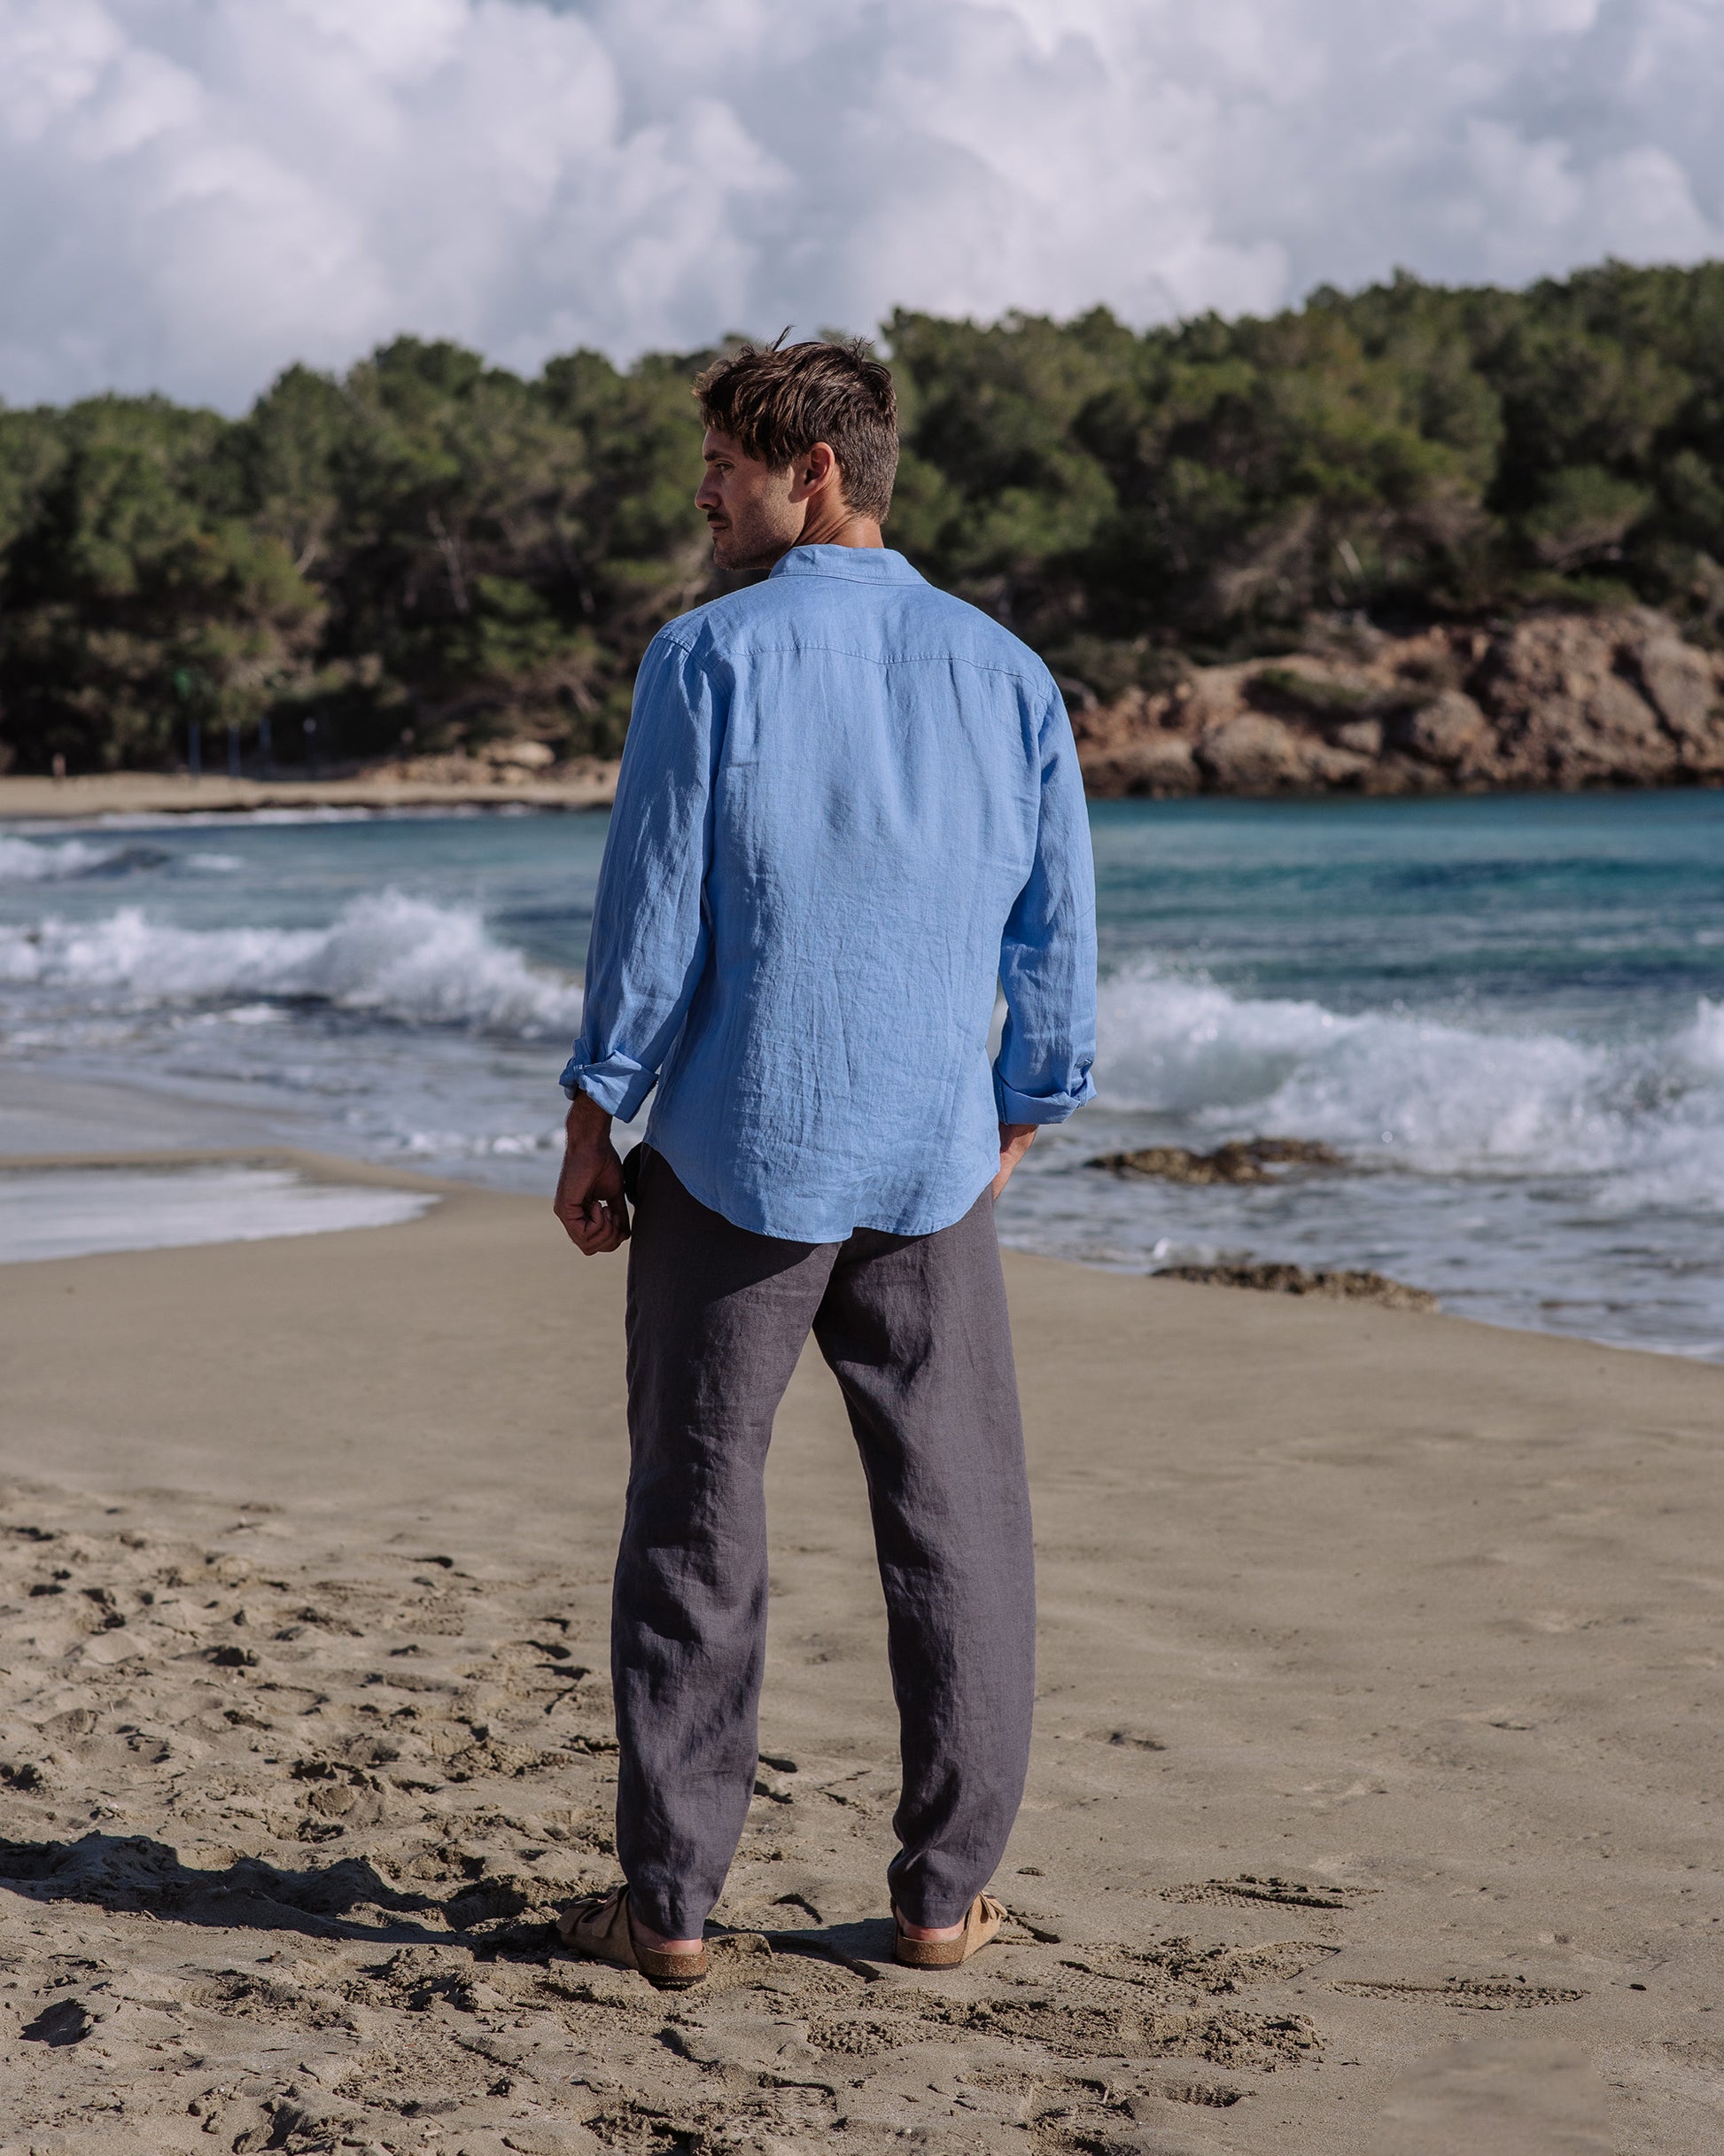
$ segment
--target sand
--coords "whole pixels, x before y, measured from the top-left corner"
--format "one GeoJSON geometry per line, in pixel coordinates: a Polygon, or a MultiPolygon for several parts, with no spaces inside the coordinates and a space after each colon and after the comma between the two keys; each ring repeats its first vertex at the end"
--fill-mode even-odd
{"type": "Polygon", "coordinates": [[[1005,1942],[953,1976],[910,1975],[884,1958],[895,1738],[858,1467],[825,1372],[804,1363],[781,1413],[771,1474],[775,1582],[759,1786],[704,1990],[672,1996],[552,1951],[547,1921],[563,1895],[612,1878],[606,1592],[624,1474],[620,1260],[579,1261],[540,1203],[454,1187],[415,1224],[323,1237],[17,1265],[0,1280],[0,2150],[911,2151],[1384,2152],[1712,2152],[1724,2141],[1724,1985],[1718,1926],[1720,1370],[1431,1318],[1010,1261],[1042,1565],[1042,1701],[1029,1799],[998,1887],[1013,1913],[1005,1942]]]}
{"type": "Polygon", "coordinates": [[[548,777],[532,779],[521,773],[459,781],[420,780],[401,776],[384,766],[355,776],[315,781],[237,779],[214,774],[193,779],[183,774],[116,773],[77,776],[60,781],[34,776],[0,776],[0,820],[88,821],[108,815],[175,814],[340,808],[351,810],[453,809],[473,806],[582,809],[610,806],[614,798],[617,763],[586,759],[548,777]]]}

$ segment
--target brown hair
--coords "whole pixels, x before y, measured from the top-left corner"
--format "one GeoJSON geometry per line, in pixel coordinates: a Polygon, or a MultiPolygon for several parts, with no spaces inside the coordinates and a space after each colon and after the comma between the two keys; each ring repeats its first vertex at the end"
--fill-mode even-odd
{"type": "Polygon", "coordinates": [[[898,454],[896,396],[890,372],[860,339],[840,342],[814,341],[765,347],[745,345],[710,366],[693,385],[704,424],[735,440],[748,455],[776,471],[788,467],[819,441],[829,445],[839,466],[845,501],[858,513],[883,520],[889,504],[898,454]]]}

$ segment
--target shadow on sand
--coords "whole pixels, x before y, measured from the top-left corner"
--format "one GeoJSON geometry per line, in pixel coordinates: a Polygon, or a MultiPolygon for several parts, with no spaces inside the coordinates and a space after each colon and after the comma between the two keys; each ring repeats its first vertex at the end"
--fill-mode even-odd
{"type": "MultiPolygon", "coordinates": [[[[239,1857],[222,1870],[187,1866],[171,1846],[152,1839],[91,1833],[72,1841],[0,1841],[0,1890],[40,1903],[67,1902],[214,1928],[289,1933],[392,1945],[467,1946],[480,1957],[542,1957],[561,1948],[552,1924],[524,1915],[519,1894],[501,1880],[477,1880],[445,1896],[392,1888],[369,1863],[355,1857],[292,1871],[252,1857],[239,1857]],[[433,1912],[441,1919],[434,1926],[420,1920],[433,1912]]],[[[889,1920],[875,1920],[732,1934],[723,1926],[709,1925],[712,1936],[765,1939],[773,1953],[809,1955],[837,1962],[872,1981],[891,1971],[892,1932],[889,1920]]]]}
{"type": "MultiPolygon", "coordinates": [[[[0,1842],[0,1889],[38,1903],[74,1902],[213,1927],[291,1932],[327,1938],[356,1938],[391,1943],[452,1943],[450,1931],[410,1920],[434,1910],[460,1934],[463,1902],[473,1903],[471,1888],[444,1900],[431,1895],[400,1892],[388,1885],[369,1864],[354,1858],[296,1871],[282,1869],[258,1859],[242,1856],[222,1870],[201,1870],[183,1864],[174,1849],[155,1840],[92,1833],[71,1842],[0,1842]],[[371,1911],[368,1921],[353,1912],[371,1911]]],[[[481,1907],[483,1916],[508,1913],[481,1907]]]]}

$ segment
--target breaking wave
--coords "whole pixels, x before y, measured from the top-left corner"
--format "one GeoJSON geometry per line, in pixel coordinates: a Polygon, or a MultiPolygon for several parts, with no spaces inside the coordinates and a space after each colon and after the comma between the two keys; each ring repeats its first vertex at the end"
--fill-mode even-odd
{"type": "Polygon", "coordinates": [[[98,922],[83,925],[49,919],[29,929],[0,929],[0,984],[68,992],[82,1000],[118,1000],[133,1008],[156,1004],[309,1000],[409,1024],[456,1025],[527,1038],[572,1033],[579,1024],[582,996],[572,980],[529,964],[518,953],[492,939],[477,911],[447,907],[391,890],[358,898],[328,928],[307,930],[253,927],[192,930],[152,921],[141,907],[123,907],[98,922]]]}
{"type": "MultiPolygon", "coordinates": [[[[1241,997],[1209,981],[1143,964],[1112,976],[1100,992],[1098,1112],[1153,1113],[1218,1136],[1263,1132],[1324,1140],[1363,1164],[1440,1177],[1562,1177],[1584,1181],[1586,1204],[1612,1212],[1636,1206],[1724,1209],[1724,1002],[1701,999],[1684,1020],[1659,1033],[1599,1042],[1551,1031],[1492,1030],[1395,1011],[1335,1012],[1313,1000],[1241,997]]],[[[326,928],[175,928],[129,906],[84,925],[50,917],[27,928],[0,928],[0,984],[90,1013],[214,1007],[237,1021],[260,1024],[309,1003],[408,1025],[445,1026],[528,1040],[572,1037],[581,1020],[579,985],[493,938],[478,912],[389,891],[357,898],[326,928]]]]}
{"type": "Polygon", "coordinates": [[[80,838],[44,843],[0,835],[0,883],[19,883],[74,880],[109,872],[127,849],[91,844],[80,838]]]}
{"type": "Polygon", "coordinates": [[[120,878],[136,871],[149,871],[169,868],[208,874],[235,873],[243,865],[236,856],[215,853],[175,854],[145,844],[102,844],[78,838],[44,842],[0,834],[0,885],[120,878]]]}
{"type": "Polygon", "coordinates": [[[1611,1205],[1682,1203],[1724,1207],[1724,1004],[1700,999],[1690,1020],[1663,1036],[1603,1045],[1547,1032],[1489,1031],[1401,1013],[1337,1014],[1311,1000],[1239,998],[1214,984],[1139,966],[1102,985],[1098,1083],[1106,1106],[1187,1118],[1207,1129],[1291,1133],[1325,1140],[1360,1158],[1434,1174],[1549,1174],[1605,1179],[1593,1196],[1611,1205]]]}

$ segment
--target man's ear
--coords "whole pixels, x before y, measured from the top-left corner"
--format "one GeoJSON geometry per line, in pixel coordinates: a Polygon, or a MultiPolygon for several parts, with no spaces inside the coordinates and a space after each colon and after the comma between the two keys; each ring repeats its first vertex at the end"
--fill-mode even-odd
{"type": "Polygon", "coordinates": [[[837,461],[830,445],[821,441],[812,446],[798,462],[796,494],[797,498],[807,498],[825,486],[837,471],[837,461]]]}

